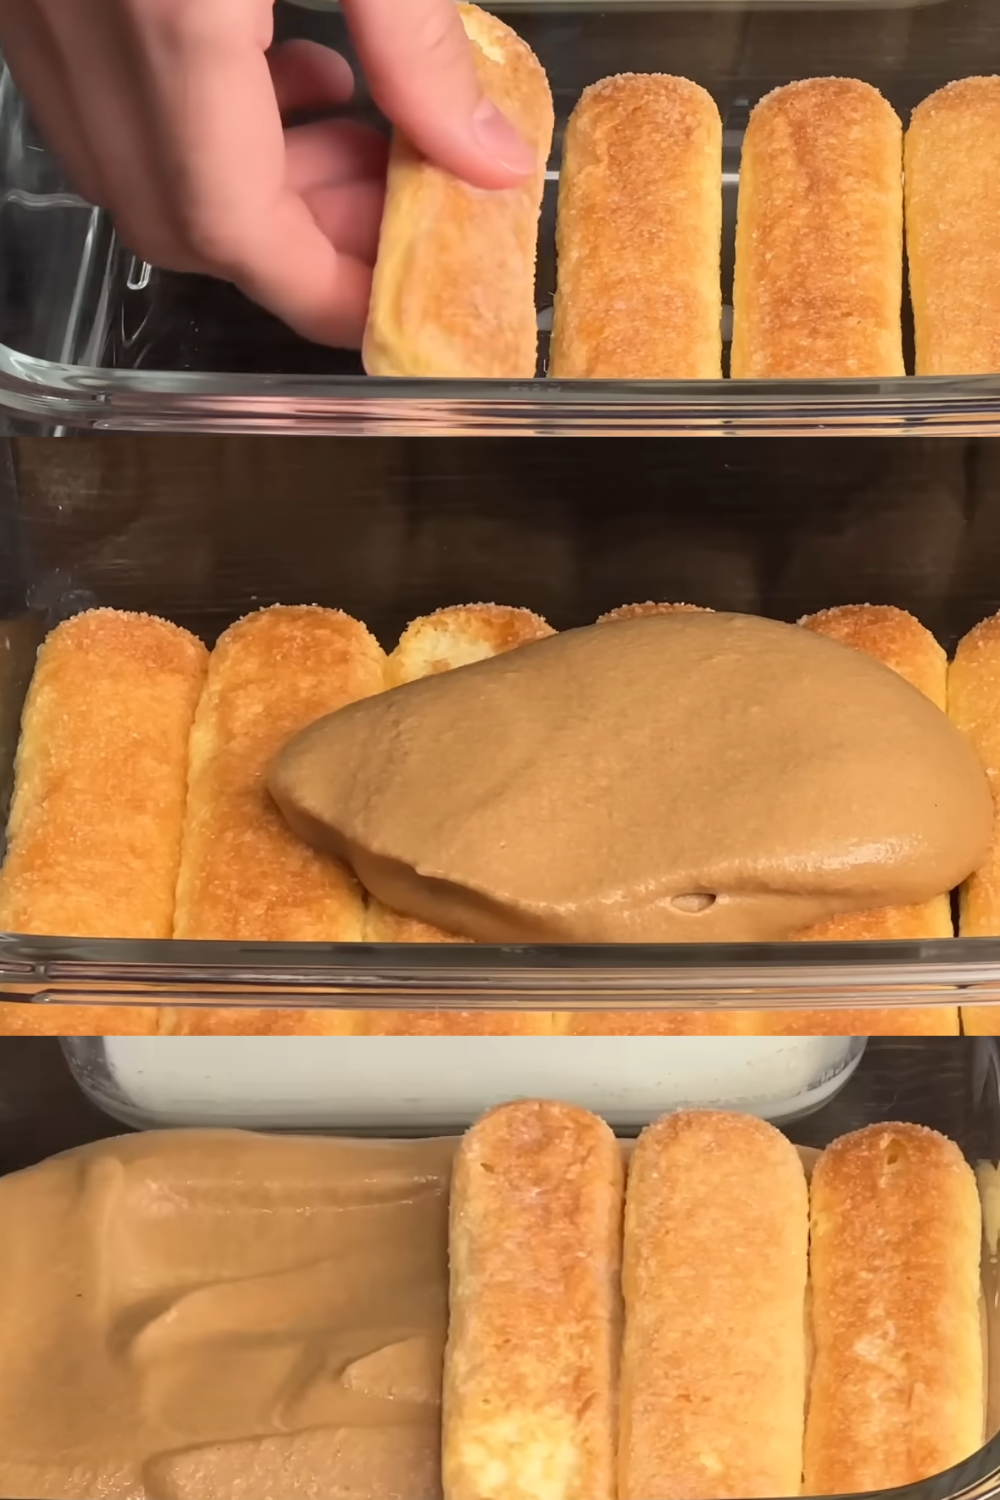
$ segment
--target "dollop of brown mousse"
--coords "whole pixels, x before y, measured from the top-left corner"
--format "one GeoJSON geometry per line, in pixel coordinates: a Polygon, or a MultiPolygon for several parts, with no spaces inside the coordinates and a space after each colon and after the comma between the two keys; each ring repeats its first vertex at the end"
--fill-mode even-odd
{"type": "Polygon", "coordinates": [[[447,1215],[453,1141],[353,1142],[192,1130],[146,1133],[85,1147],[0,1180],[0,1284],[0,1494],[35,1500],[255,1500],[440,1500],[440,1387],[447,1314],[447,1215]]]}
{"type": "Polygon", "coordinates": [[[993,810],[987,779],[968,744],[937,707],[890,669],[851,649],[799,628],[751,616],[691,613],[625,620],[577,630],[353,704],[312,726],[286,746],[271,768],[270,789],[293,830],[306,841],[347,861],[365,887],[391,908],[480,942],[651,942],[783,940],[835,913],[922,902],[959,884],[982,862],[990,846],[993,810]]]}

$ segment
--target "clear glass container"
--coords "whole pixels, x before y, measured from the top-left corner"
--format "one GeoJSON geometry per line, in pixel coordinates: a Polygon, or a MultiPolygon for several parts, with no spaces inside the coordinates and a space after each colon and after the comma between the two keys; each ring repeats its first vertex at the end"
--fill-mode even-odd
{"type": "MultiPolygon", "coordinates": [[[[783,1127],[798,1146],[821,1149],[842,1134],[880,1121],[913,1122],[942,1131],[954,1139],[977,1170],[984,1206],[983,1298],[988,1398],[983,1448],[965,1463],[926,1482],[893,1491],[894,1500],[993,1500],[1000,1492],[1000,1295],[1000,1273],[995,1173],[1000,1164],[1000,1055],[996,1038],[905,1041],[873,1038],[857,1066],[840,1080],[842,1085],[819,1109],[783,1127]]],[[[0,1041],[0,1173],[27,1167],[55,1152],[120,1132],[121,1126],[89,1109],[70,1088],[54,1043],[38,1040],[0,1041]]],[[[108,1100],[101,1062],[94,1063],[95,1043],[67,1043],[71,1068],[89,1099],[121,1115],[120,1101],[108,1100]]],[[[399,1134],[394,1123],[372,1134],[399,1134]]]]}
{"type": "MultiPolygon", "coordinates": [[[[140,265],[117,241],[105,217],[71,195],[33,131],[8,74],[0,79],[0,224],[4,254],[0,277],[0,407],[12,431],[59,431],[71,428],[336,433],[346,435],[604,435],[878,433],[977,435],[1000,433],[1000,378],[816,382],[599,383],[550,381],[543,376],[555,278],[554,225],[563,125],[585,85],[618,71],[665,71],[688,76],[711,90],[725,118],[723,297],[731,299],[735,210],[742,138],[749,110],[764,93],[795,78],[835,74],[859,77],[880,87],[905,120],[918,102],[948,81],[1000,68],[1000,15],[993,0],[604,0],[499,0],[495,8],[530,41],[550,74],[556,103],[557,127],[542,223],[537,301],[541,334],[539,377],[531,383],[366,380],[356,357],[303,343],[225,286],[140,265]]],[[[276,5],[277,37],[307,35],[351,52],[342,18],[326,0],[276,5]]],[[[362,86],[352,110],[370,120],[376,116],[362,86]]]]}
{"type": "MultiPolygon", "coordinates": [[[[948,649],[978,620],[1000,608],[1000,472],[993,444],[953,441],[660,443],[647,445],[327,441],[143,438],[24,440],[0,450],[0,823],[11,785],[20,711],[39,642],[53,623],[96,603],[163,614],[212,641],[233,619],[264,604],[312,602],[344,608],[391,645],[410,619],[439,607],[482,599],[532,607],[560,628],[588,622],[615,605],[646,599],[681,600],[794,620],[807,611],[852,602],[892,603],[912,610],[948,649]]],[[[0,998],[58,1005],[204,1006],[246,1008],[434,1009],[496,1014],[508,1008],[696,1011],[823,1011],[826,1032],[871,1032],[856,1009],[1000,1003],[1000,939],[827,944],[516,947],[90,941],[0,933],[0,998]]]]}
{"type": "Polygon", "coordinates": [[[348,1130],[409,1135],[452,1131],[466,1127],[483,1111],[512,1098],[555,1095],[601,1114],[618,1130],[631,1131],[671,1108],[730,1106],[782,1124],[820,1109],[844,1087],[858,1065],[866,1042],[859,1038],[599,1037],[149,1037],[67,1038],[63,1044],[75,1077],[93,1102],[116,1118],[136,1127],[218,1125],[274,1130],[348,1130]]]}

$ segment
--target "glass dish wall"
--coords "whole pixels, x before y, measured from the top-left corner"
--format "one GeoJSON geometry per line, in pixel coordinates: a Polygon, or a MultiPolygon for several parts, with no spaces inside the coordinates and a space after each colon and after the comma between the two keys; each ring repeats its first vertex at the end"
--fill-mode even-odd
{"type": "MultiPolygon", "coordinates": [[[[1000,1061],[994,1039],[908,1042],[874,1039],[857,1069],[836,1096],[815,1112],[785,1128],[799,1146],[821,1148],[843,1133],[882,1121],[908,1121],[935,1128],[951,1136],[978,1170],[984,1188],[1000,1160],[1000,1061]]],[[[102,1119],[70,1091],[54,1044],[36,1040],[18,1042],[0,1041],[0,1173],[29,1166],[58,1150],[121,1132],[111,1119],[102,1119]]],[[[985,1447],[966,1463],[925,1483],[892,1492],[896,1500],[990,1500],[1000,1491],[1000,1392],[997,1241],[996,1200],[993,1192],[985,1191],[983,1278],[988,1386],[985,1447]]],[[[92,1100],[97,1096],[75,1057],[70,1056],[75,1073],[92,1100]]]]}
{"type": "MultiPolygon", "coordinates": [[[[866,382],[764,383],[399,382],[364,379],[356,357],[304,344],[228,288],[206,280],[163,273],[137,262],[116,240],[105,217],[67,193],[55,165],[35,137],[7,73],[0,82],[0,231],[5,249],[0,275],[0,406],[13,430],[57,430],[62,427],[336,432],[355,435],[466,434],[580,434],[876,432],[976,434],[1000,431],[1000,378],[866,382]]],[[[725,118],[723,297],[731,297],[734,224],[742,137],[751,105],[771,88],[796,78],[835,74],[862,78],[880,87],[905,120],[916,103],[952,79],[1000,69],[1000,17],[992,0],[750,0],[745,5],[724,0],[522,0],[506,5],[495,6],[525,35],[549,71],[556,101],[557,129],[542,223],[538,307],[543,369],[555,279],[554,229],[562,128],[585,85],[620,70],[664,71],[688,76],[711,90],[725,118]]],[[[308,5],[277,5],[278,37],[308,35],[350,52],[341,16],[321,0],[308,5]]],[[[375,118],[362,88],[355,113],[375,118]]]]}
{"type": "Polygon", "coordinates": [[[667,1108],[732,1106],[781,1124],[808,1115],[836,1096],[851,1077],[866,1045],[862,1038],[584,1037],[170,1037],[106,1036],[64,1040],[74,1074],[89,1098],[116,1118],[139,1127],[211,1124],[263,1129],[311,1129],[428,1134],[463,1129],[485,1110],[514,1098],[553,1095],[601,1113],[617,1130],[633,1131],[667,1108]]]}
{"type": "MultiPolygon", "coordinates": [[[[680,600],[793,620],[808,611],[851,602],[893,603],[913,611],[948,649],[978,620],[1000,608],[1000,475],[991,445],[949,442],[655,444],[384,443],[142,439],[23,442],[0,476],[0,790],[9,795],[20,708],[43,631],[74,610],[99,604],[162,613],[212,640],[241,613],[271,603],[314,602],[344,608],[392,643],[410,619],[445,605],[483,599],[532,607],[559,628],[587,622],[616,605],[646,599],[680,600]]],[[[5,998],[91,1004],[125,999],[133,1004],[492,1010],[508,1008],[820,1008],[957,1004],[962,989],[979,1004],[1000,1000],[1000,940],[815,945],[528,948],[90,942],[0,934],[0,991],[5,998]]]]}

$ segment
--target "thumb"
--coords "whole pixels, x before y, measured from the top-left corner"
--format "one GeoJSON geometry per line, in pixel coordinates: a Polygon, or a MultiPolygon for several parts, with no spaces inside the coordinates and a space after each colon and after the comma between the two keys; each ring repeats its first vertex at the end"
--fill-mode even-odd
{"type": "Polygon", "coordinates": [[[535,153],[496,106],[484,96],[477,79],[472,48],[454,0],[343,0],[343,6],[374,101],[420,152],[437,165],[481,188],[507,188],[517,183],[536,167],[535,153]]]}

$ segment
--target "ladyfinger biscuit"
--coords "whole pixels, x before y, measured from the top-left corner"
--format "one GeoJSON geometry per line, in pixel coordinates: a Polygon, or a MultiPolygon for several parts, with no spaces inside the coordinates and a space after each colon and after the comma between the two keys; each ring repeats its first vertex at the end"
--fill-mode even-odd
{"type": "Polygon", "coordinates": [[[961,1031],[964,1036],[993,1036],[1000,1035],[1000,1006],[974,1006],[962,1005],[961,1010],[961,1031]]]}
{"type": "Polygon", "coordinates": [[[839,606],[805,616],[799,622],[801,627],[841,643],[874,658],[897,673],[931,700],[942,712],[946,710],[947,690],[947,655],[935,638],[911,613],[893,606],[864,604],[839,606]]]}
{"type": "MultiPolygon", "coordinates": [[[[889,1036],[958,1036],[960,1032],[958,1007],[950,1004],[929,1004],[917,1007],[903,1005],[870,1009],[848,1006],[837,1009],[775,1010],[751,1013],[752,1034],[775,1036],[846,1036],[850,1037],[889,1036]]],[[[923,987],[930,1002],[939,994],[942,1000],[954,999],[954,989],[923,987]]],[[[913,998],[912,987],[905,998],[913,998]]],[[[854,940],[861,940],[862,934],[856,934],[854,940]]],[[[883,932],[877,940],[886,940],[883,932]]]]}
{"type": "Polygon", "coordinates": [[[751,1500],[800,1494],[806,1378],[805,1304],[807,1272],[808,1200],[804,1168],[793,1146],[774,1127],[748,1116],[694,1111],[669,1116],[648,1128],[639,1139],[630,1165],[626,1200],[623,1277],[625,1324],[621,1374],[618,1497],[625,1500],[751,1500]]]}
{"type": "Polygon", "coordinates": [[[903,247],[902,126],[894,111],[874,88],[857,80],[828,78],[793,83],[765,97],[753,111],[744,140],[739,191],[731,375],[743,379],[881,378],[904,375],[901,326],[903,247]]]}
{"type": "MultiPolygon", "coordinates": [[[[800,625],[874,657],[904,677],[943,710],[946,702],[947,657],[937,641],[911,614],[891,606],[854,605],[831,608],[801,619],[800,625]]],[[[761,1035],[959,1035],[959,1018],[956,1006],[940,1006],[760,1012],[754,1020],[761,1035]]],[[[923,905],[842,914],[803,932],[799,940],[820,942],[851,941],[929,940],[953,937],[950,893],[945,893],[923,905]]]]}
{"type": "Polygon", "coordinates": [[[960,893],[960,937],[991,937],[1000,935],[1000,759],[1000,613],[979,623],[960,641],[948,673],[948,713],[952,721],[970,741],[985,770],[993,792],[996,811],[994,841],[988,861],[966,883],[960,893]]]}
{"type": "Polygon", "coordinates": [[[450,1318],[443,1387],[443,1478],[446,1500],[614,1500],[617,1355],[620,1324],[620,1274],[623,1167],[620,1148],[607,1124],[585,1111],[565,1104],[528,1101],[503,1106],[488,1114],[468,1132],[455,1158],[450,1211],[450,1318]]]}
{"type": "Polygon", "coordinates": [[[627,74],[603,79],[585,91],[569,120],[563,152],[557,227],[558,274],[549,375],[568,379],[721,379],[722,120],[709,93],[689,80],[664,75],[627,74]]]}
{"type": "Polygon", "coordinates": [[[42,645],[23,712],[8,833],[8,853],[0,877],[0,931],[85,938],[163,939],[171,937],[187,781],[189,736],[209,657],[204,645],[188,632],[152,616],[99,609],[75,616],[54,629],[42,645]]]}
{"type": "Polygon", "coordinates": [[[473,187],[423,159],[406,139],[397,133],[392,147],[383,220],[363,352],[366,371],[375,376],[528,379],[536,373],[537,325],[534,290],[539,215],[554,124],[552,97],[545,72],[528,46],[507,25],[473,5],[458,6],[470,41],[480,86],[535,150],[538,164],[531,176],[516,187],[488,193],[473,187]]]}
{"type": "MultiPolygon", "coordinates": [[[[892,606],[850,605],[828,609],[801,619],[801,626],[875,658],[904,678],[945,712],[947,700],[947,655],[931,633],[909,613],[892,606]]],[[[921,906],[848,914],[833,919],[802,934],[803,939],[821,941],[843,940],[934,939],[954,936],[949,893],[944,893],[921,906]]]]}
{"type": "Polygon", "coordinates": [[[877,1124],[836,1141],[819,1158],[811,1179],[811,1311],[813,1358],[804,1457],[804,1493],[811,1496],[856,1493],[918,1483],[971,1456],[984,1442],[984,1388],[980,1304],[981,1211],[974,1174],[955,1144],[918,1125],[877,1124]]]}
{"type": "Polygon", "coordinates": [[[685,603],[673,603],[649,601],[620,606],[600,616],[596,623],[606,623],[623,620],[678,613],[709,612],[702,606],[685,603]]]}
{"type": "MultiPolygon", "coordinates": [[[[161,1010],[160,1034],[174,1036],[320,1036],[356,1034],[364,1030],[364,1011],[329,1008],[304,1009],[299,1006],[249,1008],[244,1005],[223,1007],[209,1003],[161,1010]]],[[[308,995],[302,995],[302,1004],[308,1004],[308,995]]]]}
{"type": "Polygon", "coordinates": [[[116,1036],[154,1036],[163,1032],[169,1012],[157,1006],[101,1005],[24,1004],[4,1003],[0,1005],[0,1036],[44,1036],[59,1037],[116,1036]]]}
{"type": "Polygon", "coordinates": [[[539,616],[524,608],[478,603],[441,609],[411,622],[387,661],[387,686],[393,687],[496,656],[554,633],[551,626],[539,616]]]}
{"type": "MultiPolygon", "coordinates": [[[[487,604],[474,604],[443,609],[412,622],[387,660],[387,685],[393,687],[495,656],[553,633],[547,622],[527,609],[487,604]]],[[[367,1023],[375,1035],[549,1034],[553,1025],[549,1013],[526,1011],[483,1012],[440,1011],[370,1012],[367,1023]]],[[[467,940],[390,910],[374,898],[369,898],[365,930],[366,941],[381,943],[461,943],[467,940]]]]}
{"type": "Polygon", "coordinates": [[[271,759],[287,740],[317,719],[349,703],[384,690],[385,658],[381,648],[363,625],[335,609],[278,606],[246,617],[225,631],[213,651],[192,734],[190,776],[174,931],[177,938],[264,942],[359,941],[363,936],[363,900],[360,888],[343,865],[310,849],[290,832],[267,791],[266,770],[271,759]]]}
{"type": "MultiPolygon", "coordinates": [[[[948,672],[948,714],[954,724],[967,736],[986,772],[994,798],[995,811],[993,840],[987,862],[961,887],[959,907],[959,935],[964,938],[1000,937],[1000,756],[1000,613],[977,624],[960,642],[948,672]]],[[[989,1007],[962,1006],[963,1031],[972,1035],[992,1035],[997,1031],[1000,1009],[989,1007]]]]}
{"type": "Polygon", "coordinates": [[[976,77],[952,83],[923,102],[914,112],[905,142],[906,227],[918,377],[1000,373],[1000,77],[976,77]]]}

